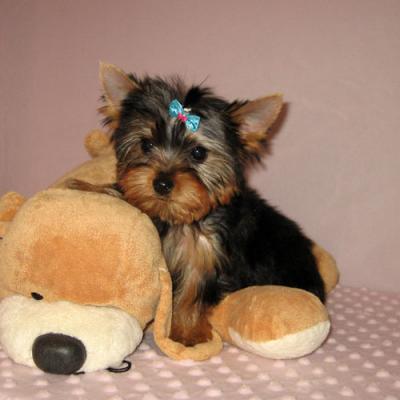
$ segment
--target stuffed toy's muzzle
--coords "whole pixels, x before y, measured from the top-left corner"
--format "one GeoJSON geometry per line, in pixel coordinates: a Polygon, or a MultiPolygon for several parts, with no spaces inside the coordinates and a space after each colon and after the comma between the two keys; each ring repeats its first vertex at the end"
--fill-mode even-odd
{"type": "Polygon", "coordinates": [[[117,372],[119,368],[125,369],[121,362],[126,357],[132,353],[139,344],[142,338],[142,329],[138,321],[126,312],[116,308],[81,305],[65,301],[53,302],[48,302],[19,295],[14,295],[6,298],[0,303],[0,340],[4,349],[14,361],[28,366],[37,367],[46,372],[58,374],[69,374],[81,371],[88,372],[103,369],[110,369],[117,372]]]}

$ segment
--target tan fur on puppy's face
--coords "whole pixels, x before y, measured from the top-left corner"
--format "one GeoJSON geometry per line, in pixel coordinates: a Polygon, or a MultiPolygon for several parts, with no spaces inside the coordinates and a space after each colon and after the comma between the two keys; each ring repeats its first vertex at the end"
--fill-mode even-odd
{"type": "Polygon", "coordinates": [[[127,201],[147,214],[151,217],[158,217],[162,220],[166,221],[170,221],[176,224],[188,224],[203,217],[210,211],[212,204],[205,187],[189,173],[182,172],[178,172],[173,175],[174,187],[171,194],[167,197],[158,196],[154,191],[153,186],[153,182],[156,176],[155,170],[151,167],[143,166],[129,170],[122,178],[119,185],[122,187],[127,201]]]}

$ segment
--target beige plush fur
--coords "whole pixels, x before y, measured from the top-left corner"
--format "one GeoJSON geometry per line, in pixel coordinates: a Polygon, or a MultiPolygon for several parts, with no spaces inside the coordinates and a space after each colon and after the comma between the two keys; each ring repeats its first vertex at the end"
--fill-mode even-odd
{"type": "MultiPolygon", "coordinates": [[[[119,199],[102,194],[74,191],[64,188],[68,178],[82,179],[94,184],[106,184],[115,181],[115,157],[107,136],[100,131],[93,131],[86,138],[86,147],[93,158],[65,175],[46,190],[26,201],[18,194],[10,193],[0,198],[0,235],[4,237],[0,242],[0,296],[4,298],[13,294],[19,294],[29,298],[32,292],[41,293],[47,302],[67,301],[74,304],[117,308],[136,318],[143,330],[154,319],[153,331],[156,343],[165,354],[175,359],[204,360],[220,352],[223,340],[265,356],[276,358],[298,357],[313,351],[324,341],[329,331],[329,319],[326,309],[314,295],[298,289],[268,286],[250,287],[228,295],[213,311],[210,320],[214,328],[212,341],[192,347],[186,347],[170,339],[172,293],[170,276],[164,260],[158,235],[149,218],[133,207],[119,199]]],[[[316,244],[314,250],[327,290],[332,290],[339,278],[334,258],[316,244]]]]}

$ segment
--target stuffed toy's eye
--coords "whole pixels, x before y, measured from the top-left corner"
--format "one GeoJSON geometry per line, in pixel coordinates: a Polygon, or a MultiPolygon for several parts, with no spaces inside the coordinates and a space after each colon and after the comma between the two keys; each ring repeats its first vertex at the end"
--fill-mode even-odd
{"type": "Polygon", "coordinates": [[[42,300],[43,298],[44,297],[40,294],[36,292],[32,292],[31,295],[31,297],[35,300],[42,300]]]}
{"type": "Polygon", "coordinates": [[[154,143],[149,139],[143,138],[141,141],[141,148],[144,154],[146,154],[150,153],[154,146],[154,143]]]}
{"type": "Polygon", "coordinates": [[[192,149],[191,154],[192,159],[198,162],[203,162],[207,157],[207,149],[201,146],[197,146],[192,149]]]}

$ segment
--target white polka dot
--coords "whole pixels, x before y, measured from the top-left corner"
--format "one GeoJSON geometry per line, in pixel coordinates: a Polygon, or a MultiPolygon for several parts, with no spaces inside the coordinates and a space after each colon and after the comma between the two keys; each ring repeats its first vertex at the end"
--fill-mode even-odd
{"type": "Polygon", "coordinates": [[[137,371],[132,371],[134,372],[130,372],[127,376],[129,379],[138,380],[142,379],[143,377],[142,373],[141,373],[137,371]]]}
{"type": "Polygon", "coordinates": [[[268,389],[274,392],[282,391],[283,389],[282,385],[278,382],[275,382],[273,381],[268,384],[268,389]]]}
{"type": "Polygon", "coordinates": [[[232,354],[236,354],[239,353],[239,349],[233,346],[229,346],[227,351],[232,354]]]}
{"type": "Polygon", "coordinates": [[[133,384],[133,389],[140,392],[145,392],[150,390],[150,388],[148,384],[144,383],[138,383],[134,385],[133,384]]]}
{"type": "Polygon", "coordinates": [[[318,367],[317,367],[313,369],[312,372],[314,375],[318,376],[322,376],[324,374],[324,370],[322,368],[318,367]]]}
{"type": "Polygon", "coordinates": [[[361,355],[357,353],[351,353],[349,356],[349,358],[353,360],[357,360],[361,359],[361,355]]]}
{"type": "Polygon", "coordinates": [[[141,355],[144,359],[152,359],[157,357],[158,356],[157,353],[153,350],[146,350],[148,351],[144,351],[141,355]]]}
{"type": "Polygon", "coordinates": [[[227,378],[227,382],[232,383],[238,383],[242,381],[240,377],[235,375],[233,375],[227,378]]]}
{"type": "Polygon", "coordinates": [[[245,369],[245,370],[250,372],[254,372],[259,370],[259,367],[255,364],[250,364],[246,366],[245,369]]]}
{"type": "Polygon", "coordinates": [[[77,387],[78,388],[74,388],[70,393],[75,396],[83,396],[87,393],[86,392],[83,388],[77,387]]]}
{"type": "Polygon", "coordinates": [[[270,376],[266,373],[260,373],[257,375],[257,379],[264,381],[268,381],[270,380],[270,376]]]}
{"type": "Polygon", "coordinates": [[[80,383],[81,381],[80,377],[75,375],[72,375],[70,376],[64,381],[68,384],[72,385],[76,385],[80,383]]]}
{"type": "Polygon", "coordinates": [[[273,363],[273,367],[278,368],[284,368],[286,364],[285,363],[283,360],[278,360],[273,363]]]}
{"type": "Polygon", "coordinates": [[[151,393],[143,393],[145,394],[141,394],[141,399],[144,400],[159,400],[159,398],[153,394],[151,393]]]}
{"type": "Polygon", "coordinates": [[[286,371],[285,376],[289,378],[297,378],[299,376],[297,371],[291,368],[286,371]]]}
{"type": "Polygon", "coordinates": [[[387,371],[382,369],[380,370],[376,373],[376,376],[379,378],[386,378],[390,377],[390,373],[387,371]]]}
{"type": "Polygon", "coordinates": [[[101,373],[96,374],[96,380],[97,380],[101,382],[112,382],[113,380],[113,378],[111,374],[103,372],[99,372],[101,373]]]}
{"type": "MultiPolygon", "coordinates": [[[[118,392],[118,388],[114,385],[107,385],[103,387],[103,391],[106,393],[114,393],[118,392]]],[[[135,386],[138,386],[136,385],[133,387],[137,390],[135,386]]]]}
{"type": "Polygon", "coordinates": [[[354,390],[349,387],[343,387],[340,391],[340,393],[341,395],[346,397],[350,397],[354,396],[354,390]]]}
{"type": "Polygon", "coordinates": [[[240,393],[238,394],[244,395],[248,395],[253,394],[253,392],[249,386],[245,385],[244,385],[240,387],[238,391],[240,393]]]}
{"type": "Polygon", "coordinates": [[[369,343],[362,343],[360,347],[364,349],[371,349],[372,347],[373,346],[369,343]]]}
{"type": "Polygon", "coordinates": [[[338,379],[335,377],[329,377],[325,379],[325,382],[330,385],[336,385],[338,383],[338,379]]]}
{"type": "MultiPolygon", "coordinates": [[[[177,363],[181,366],[185,366],[188,367],[195,366],[197,362],[189,359],[185,359],[187,360],[181,360],[177,363]]],[[[211,357],[210,362],[212,362],[213,357],[212,359],[211,357]]]]}
{"type": "Polygon", "coordinates": [[[175,398],[173,399],[182,400],[189,399],[189,396],[187,392],[185,391],[179,391],[175,393],[173,397],[175,398]]]}
{"type": "Polygon", "coordinates": [[[16,382],[14,380],[10,379],[6,379],[4,383],[2,383],[2,387],[6,389],[12,389],[16,387],[16,382]]]}
{"type": "Polygon", "coordinates": [[[192,376],[200,376],[204,375],[204,373],[201,369],[197,368],[195,368],[190,370],[189,370],[188,374],[192,376]]]}
{"type": "Polygon", "coordinates": [[[309,381],[305,380],[299,380],[296,384],[299,388],[306,389],[311,387],[311,383],[309,381]]]}
{"type": "Polygon", "coordinates": [[[35,398],[40,399],[46,399],[50,397],[51,395],[48,391],[44,390],[43,390],[36,393],[35,398]]]}
{"type": "Polygon", "coordinates": [[[203,386],[209,386],[213,383],[209,380],[211,379],[205,378],[201,378],[203,379],[199,379],[196,383],[198,384],[196,385],[203,386]]]}
{"type": "Polygon", "coordinates": [[[167,383],[167,386],[171,388],[180,388],[182,386],[182,382],[176,379],[173,380],[167,383]]]}
{"type": "Polygon", "coordinates": [[[162,378],[171,378],[173,377],[173,373],[169,370],[162,370],[157,374],[162,378]]]}
{"type": "Polygon", "coordinates": [[[165,368],[165,363],[162,361],[154,361],[152,364],[153,367],[158,368],[165,368]]]}
{"type": "Polygon", "coordinates": [[[378,386],[374,383],[367,385],[366,391],[369,393],[376,393],[380,391],[378,386]]]}
{"type": "Polygon", "coordinates": [[[321,392],[314,392],[316,393],[312,393],[310,397],[311,397],[312,400],[323,400],[325,399],[325,395],[321,392]]]}
{"type": "Polygon", "coordinates": [[[356,382],[363,382],[365,380],[364,376],[360,375],[355,375],[357,376],[353,376],[352,380],[356,382]]]}
{"type": "Polygon", "coordinates": [[[36,386],[39,386],[44,387],[49,385],[47,384],[49,384],[47,380],[43,379],[39,379],[34,382],[35,387],[36,386]]]}
{"type": "Polygon", "coordinates": [[[208,397],[220,397],[222,394],[221,390],[217,388],[213,388],[205,391],[205,395],[208,397]]]}
{"type": "Polygon", "coordinates": [[[0,364],[0,367],[3,368],[9,368],[14,364],[10,361],[12,360],[7,359],[3,360],[0,364]]]}

